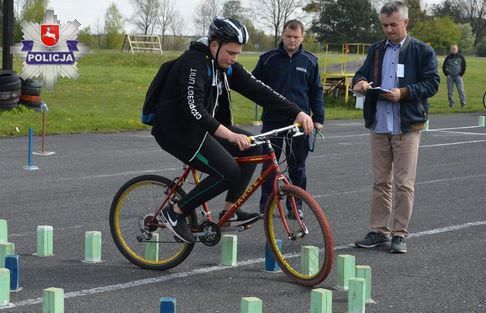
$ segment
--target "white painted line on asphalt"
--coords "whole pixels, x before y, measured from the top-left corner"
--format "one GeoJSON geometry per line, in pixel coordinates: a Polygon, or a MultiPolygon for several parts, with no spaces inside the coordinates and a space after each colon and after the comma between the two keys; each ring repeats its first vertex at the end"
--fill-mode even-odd
{"type": "MultiPolygon", "coordinates": [[[[484,177],[486,176],[486,174],[478,174],[476,175],[472,175],[457,177],[452,177],[439,179],[431,180],[416,182],[416,185],[430,184],[437,183],[448,182],[460,180],[464,180],[477,178],[484,177]]],[[[315,198],[323,198],[327,197],[347,195],[352,194],[364,192],[371,192],[371,185],[370,187],[353,190],[341,192],[338,192],[340,191],[323,194],[313,194],[314,199],[315,198]]]]}
{"type": "MultiPolygon", "coordinates": [[[[256,264],[264,262],[264,258],[257,258],[245,261],[237,262],[235,266],[214,266],[196,269],[191,271],[171,274],[152,278],[149,278],[122,283],[70,292],[64,294],[64,299],[75,298],[90,295],[103,293],[120,290],[152,284],[163,282],[180,278],[182,278],[219,271],[256,264]]],[[[482,226],[486,225],[486,221],[478,221],[457,225],[453,225],[410,234],[409,237],[420,237],[438,234],[448,232],[456,231],[473,227],[482,226]]],[[[13,303],[10,304],[9,308],[22,307],[42,303],[42,298],[36,298],[32,299],[28,299],[13,303]]],[[[354,248],[354,244],[349,244],[345,245],[336,246],[334,250],[342,250],[354,248]]],[[[5,308],[0,308],[0,311],[8,308],[4,307],[5,308]]]]}
{"type": "Polygon", "coordinates": [[[444,146],[448,146],[466,144],[477,143],[486,142],[486,140],[475,140],[471,141],[467,141],[455,142],[439,144],[421,145],[420,144],[419,148],[439,147],[444,146]]]}
{"type": "Polygon", "coordinates": [[[440,131],[449,130],[466,129],[478,128],[481,127],[477,125],[475,126],[467,126],[459,127],[443,128],[433,129],[429,129],[428,132],[440,131]]]}
{"type": "MultiPolygon", "coordinates": [[[[56,232],[61,231],[76,229],[80,229],[84,227],[81,225],[74,225],[74,226],[54,228],[56,232]]],[[[29,236],[36,233],[36,230],[34,230],[30,232],[17,233],[13,233],[9,234],[9,237],[21,237],[29,235],[29,236]]]]}
{"type": "Polygon", "coordinates": [[[440,131],[440,133],[453,134],[467,135],[471,135],[486,136],[486,133],[479,133],[465,132],[449,131],[440,131]]]}
{"type": "Polygon", "coordinates": [[[61,178],[60,177],[61,182],[63,180],[69,180],[86,179],[101,178],[105,178],[121,176],[140,174],[152,173],[157,172],[171,171],[182,170],[182,167],[175,167],[173,168],[165,168],[153,170],[149,170],[131,171],[124,172],[111,174],[106,174],[94,175],[79,177],[73,178],[75,177],[61,178]]]}

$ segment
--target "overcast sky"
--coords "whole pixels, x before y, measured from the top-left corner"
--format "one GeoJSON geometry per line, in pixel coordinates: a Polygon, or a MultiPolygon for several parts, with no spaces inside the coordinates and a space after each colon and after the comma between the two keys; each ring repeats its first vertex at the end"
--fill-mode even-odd
{"type": "MultiPolygon", "coordinates": [[[[49,8],[54,9],[54,12],[62,24],[75,19],[82,24],[81,25],[80,29],[90,25],[92,29],[95,29],[99,20],[103,26],[104,20],[104,15],[108,7],[111,3],[115,2],[120,11],[125,18],[129,18],[133,14],[133,9],[130,3],[130,0],[71,0],[48,0],[49,8]]],[[[194,27],[191,19],[196,7],[202,0],[176,0],[176,9],[181,13],[185,20],[186,28],[184,33],[189,34],[194,33],[194,27]]],[[[440,0],[422,0],[422,4],[428,5],[441,2],[440,0]]],[[[242,5],[248,7],[251,2],[250,0],[242,0],[242,5]]],[[[126,23],[126,30],[133,31],[133,27],[126,23]]]]}

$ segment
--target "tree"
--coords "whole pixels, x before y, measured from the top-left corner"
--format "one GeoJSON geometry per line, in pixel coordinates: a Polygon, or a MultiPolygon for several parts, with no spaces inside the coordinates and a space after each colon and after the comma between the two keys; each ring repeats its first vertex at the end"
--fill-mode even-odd
{"type": "Polygon", "coordinates": [[[446,0],[439,4],[434,6],[432,10],[435,16],[449,16],[457,23],[468,23],[472,26],[472,31],[475,37],[474,46],[477,46],[480,41],[486,36],[486,0],[446,0]]]}
{"type": "Polygon", "coordinates": [[[112,3],[107,9],[105,16],[105,24],[104,28],[106,36],[106,42],[107,48],[119,48],[122,42],[123,38],[122,33],[123,35],[123,17],[117,7],[115,3],[112,3]]]}
{"type": "Polygon", "coordinates": [[[164,47],[165,41],[165,35],[167,31],[171,26],[171,24],[175,23],[177,24],[177,20],[181,19],[180,13],[176,18],[175,5],[175,0],[160,0],[160,9],[159,13],[158,20],[161,30],[162,43],[162,47],[164,47]]]}
{"type": "Polygon", "coordinates": [[[408,29],[411,30],[413,29],[416,23],[422,22],[426,20],[426,14],[425,10],[422,9],[421,2],[420,0],[406,0],[403,2],[407,5],[409,12],[409,20],[408,29]]]}
{"type": "Polygon", "coordinates": [[[356,42],[372,42],[382,37],[381,24],[377,13],[372,6],[369,0],[329,0],[325,1],[321,1],[320,14],[318,20],[314,20],[311,30],[317,35],[319,40],[333,43],[356,42]]]}
{"type": "Polygon", "coordinates": [[[460,38],[458,42],[459,48],[462,54],[472,54],[474,50],[474,45],[475,39],[474,34],[473,34],[471,25],[466,23],[467,24],[458,24],[457,26],[459,30],[460,34],[460,38]]]}
{"type": "Polygon", "coordinates": [[[131,0],[131,4],[132,4],[134,8],[134,12],[130,20],[138,29],[142,31],[144,35],[153,34],[154,28],[156,24],[160,9],[159,2],[155,0],[131,0]]]}
{"type": "Polygon", "coordinates": [[[415,28],[410,32],[413,36],[431,45],[434,49],[443,54],[448,52],[451,45],[458,43],[461,34],[457,25],[448,17],[438,17],[440,18],[435,18],[416,23],[415,28]]]}
{"type": "Polygon", "coordinates": [[[276,45],[285,22],[290,19],[291,16],[296,13],[297,9],[303,7],[303,2],[300,0],[253,0],[255,9],[253,13],[259,18],[259,22],[265,27],[269,29],[273,32],[274,44],[276,45]]]}
{"type": "Polygon", "coordinates": [[[185,26],[185,22],[183,17],[178,10],[174,10],[172,17],[173,17],[172,21],[170,24],[170,29],[172,33],[173,39],[173,45],[172,49],[177,50],[179,50],[183,48],[184,40],[182,36],[185,26]]]}
{"type": "Polygon", "coordinates": [[[245,20],[247,16],[247,11],[243,6],[242,8],[241,1],[239,0],[229,0],[224,3],[222,12],[223,16],[233,18],[241,22],[245,20]]]}
{"type": "Polygon", "coordinates": [[[222,11],[222,7],[221,0],[202,0],[196,9],[196,14],[194,22],[197,32],[201,35],[206,35],[210,24],[211,24],[214,17],[220,15],[222,11]]]}
{"type": "Polygon", "coordinates": [[[17,3],[14,1],[15,24],[14,27],[14,41],[17,42],[23,39],[23,35],[21,25],[20,25],[22,21],[41,23],[46,11],[48,0],[22,0],[17,3]]]}

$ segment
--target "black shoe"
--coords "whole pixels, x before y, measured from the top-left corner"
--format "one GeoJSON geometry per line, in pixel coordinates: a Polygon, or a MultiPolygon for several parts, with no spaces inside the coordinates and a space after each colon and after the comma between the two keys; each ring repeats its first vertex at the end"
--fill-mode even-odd
{"type": "Polygon", "coordinates": [[[467,103],[461,103],[461,108],[463,108],[466,104],[467,103]]]}
{"type": "Polygon", "coordinates": [[[370,248],[380,246],[389,246],[390,244],[390,239],[383,234],[381,233],[374,232],[372,231],[367,234],[363,240],[358,241],[354,242],[357,247],[366,248],[370,248]]]}
{"type": "MultiPolygon", "coordinates": [[[[289,211],[287,215],[288,220],[289,219],[296,220],[296,217],[293,211],[289,211]]],[[[298,210],[298,214],[301,220],[302,219],[304,218],[303,212],[299,209],[298,210]]]]}
{"type": "MultiPolygon", "coordinates": [[[[232,226],[240,226],[249,224],[261,218],[259,213],[248,213],[240,209],[234,215],[229,218],[227,222],[232,226]]],[[[219,219],[220,218],[228,211],[224,210],[220,213],[219,219]]]]}
{"type": "Polygon", "coordinates": [[[400,236],[393,236],[391,242],[391,248],[390,252],[393,253],[406,253],[407,251],[406,240],[404,237],[400,236]]]}
{"type": "Polygon", "coordinates": [[[195,239],[191,231],[190,227],[187,223],[184,215],[175,213],[173,209],[173,205],[170,204],[162,210],[161,215],[161,221],[164,226],[169,230],[179,239],[184,242],[189,243],[194,243],[195,239]]]}

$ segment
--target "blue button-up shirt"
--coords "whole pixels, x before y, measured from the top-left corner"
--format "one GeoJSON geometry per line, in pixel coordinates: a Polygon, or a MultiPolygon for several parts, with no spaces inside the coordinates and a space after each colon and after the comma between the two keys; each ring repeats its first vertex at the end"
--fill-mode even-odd
{"type": "MultiPolygon", "coordinates": [[[[375,125],[373,129],[373,133],[400,134],[400,102],[391,102],[382,98],[380,98],[377,102],[375,125]]],[[[406,39],[404,39],[398,44],[394,44],[387,40],[385,47],[385,52],[382,65],[381,80],[381,87],[385,89],[398,88],[397,67],[400,49],[406,39]]]]}

